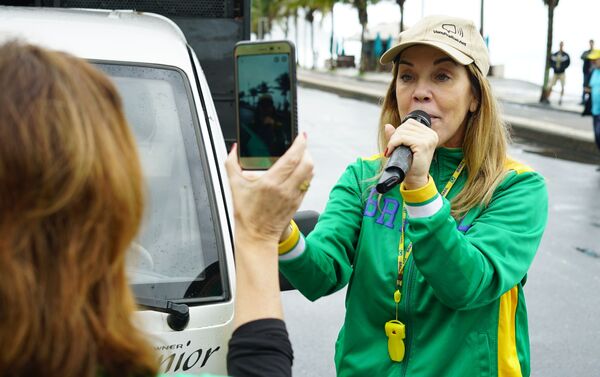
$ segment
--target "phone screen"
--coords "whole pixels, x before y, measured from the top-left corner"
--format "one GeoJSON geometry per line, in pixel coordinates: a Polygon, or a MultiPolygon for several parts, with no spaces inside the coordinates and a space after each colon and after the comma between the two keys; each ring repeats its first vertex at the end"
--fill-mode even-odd
{"type": "Polygon", "coordinates": [[[290,58],[289,54],[275,53],[277,54],[243,55],[237,57],[238,90],[239,137],[240,157],[251,161],[254,168],[268,168],[274,160],[267,157],[278,157],[284,154],[292,142],[293,116],[293,103],[290,73],[290,58]]]}

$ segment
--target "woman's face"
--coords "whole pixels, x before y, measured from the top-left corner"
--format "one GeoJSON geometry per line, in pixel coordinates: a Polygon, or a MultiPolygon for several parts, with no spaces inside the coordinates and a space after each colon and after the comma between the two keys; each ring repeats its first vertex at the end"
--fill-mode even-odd
{"type": "Polygon", "coordinates": [[[461,147],[465,133],[468,111],[472,112],[477,109],[478,103],[472,92],[467,70],[464,66],[457,63],[439,49],[424,45],[418,45],[409,48],[402,52],[400,56],[396,84],[396,95],[400,117],[404,119],[406,115],[415,110],[421,110],[430,114],[432,122],[432,129],[437,132],[439,139],[438,146],[453,147],[461,147]]]}

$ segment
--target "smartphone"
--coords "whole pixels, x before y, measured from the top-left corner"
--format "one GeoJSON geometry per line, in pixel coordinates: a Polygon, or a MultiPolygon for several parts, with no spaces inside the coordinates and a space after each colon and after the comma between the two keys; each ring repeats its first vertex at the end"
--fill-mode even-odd
{"type": "Polygon", "coordinates": [[[246,170],[265,170],[272,166],[287,150],[297,135],[296,64],[294,44],[288,41],[253,41],[237,43],[234,50],[235,70],[238,154],[241,167],[246,170]]]}

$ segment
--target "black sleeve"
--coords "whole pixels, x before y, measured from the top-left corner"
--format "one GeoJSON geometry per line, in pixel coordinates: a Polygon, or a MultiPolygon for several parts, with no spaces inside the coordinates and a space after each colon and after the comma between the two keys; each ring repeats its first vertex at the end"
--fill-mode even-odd
{"type": "Polygon", "coordinates": [[[269,376],[286,377],[292,375],[293,352],[285,324],[281,319],[261,319],[244,324],[235,330],[229,342],[229,349],[227,357],[227,366],[228,374],[233,377],[269,376]]]}

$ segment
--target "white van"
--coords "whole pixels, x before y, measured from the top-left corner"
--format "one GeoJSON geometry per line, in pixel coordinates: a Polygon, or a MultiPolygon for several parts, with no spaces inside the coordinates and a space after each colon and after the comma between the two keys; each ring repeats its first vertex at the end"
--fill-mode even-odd
{"type": "Polygon", "coordinates": [[[140,153],[148,191],[147,208],[141,233],[132,247],[128,260],[128,270],[132,288],[139,303],[149,310],[138,311],[139,324],[149,333],[160,356],[161,370],[167,373],[205,373],[226,374],[227,341],[231,335],[235,284],[232,244],[232,223],[226,176],[222,163],[226,156],[225,145],[207,82],[196,57],[179,28],[170,20],[161,16],[130,11],[79,10],[0,6],[0,43],[15,38],[70,53],[88,60],[113,79],[124,101],[126,115],[135,135],[140,153]]]}

